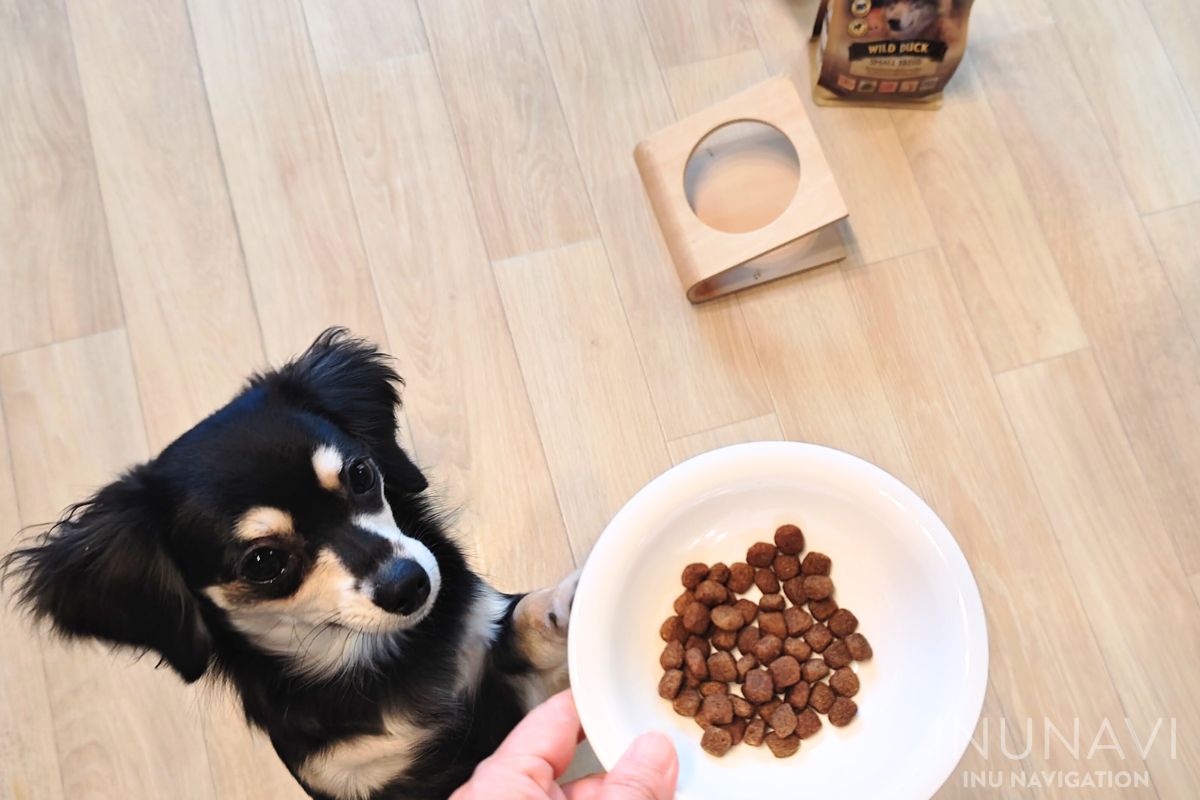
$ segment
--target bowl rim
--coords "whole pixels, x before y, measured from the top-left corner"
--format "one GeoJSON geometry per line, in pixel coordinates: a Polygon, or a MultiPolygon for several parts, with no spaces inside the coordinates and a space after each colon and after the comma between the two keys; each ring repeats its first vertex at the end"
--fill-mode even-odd
{"type": "MultiPolygon", "coordinates": [[[[977,581],[955,537],[934,510],[909,486],[884,469],[853,454],[822,445],[790,441],[754,441],[717,448],[695,456],[668,468],[636,492],[614,516],[596,541],[583,566],[575,598],[586,597],[598,574],[587,568],[621,543],[614,533],[642,516],[668,516],[680,493],[686,493],[695,477],[717,467],[728,468],[740,461],[772,457],[813,458],[869,472],[897,498],[924,518],[925,528],[950,567],[966,621],[968,672],[955,730],[962,730],[962,740],[956,746],[941,748],[935,762],[915,788],[921,789],[920,797],[930,798],[948,779],[966,751],[981,714],[988,684],[989,650],[987,623],[977,581]]],[[[585,732],[589,721],[603,720],[612,709],[600,698],[576,691],[575,700],[585,732]]],[[[572,686],[576,686],[586,645],[580,636],[568,636],[568,667],[572,686]]],[[[589,738],[589,743],[605,770],[612,769],[621,754],[606,737],[589,738]]],[[[590,613],[585,603],[574,602],[569,630],[580,630],[579,618],[590,613]]]]}

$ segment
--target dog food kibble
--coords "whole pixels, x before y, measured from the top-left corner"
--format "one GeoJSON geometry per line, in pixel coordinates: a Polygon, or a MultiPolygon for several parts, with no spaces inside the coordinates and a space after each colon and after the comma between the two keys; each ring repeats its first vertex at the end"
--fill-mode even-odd
{"type": "Polygon", "coordinates": [[[724,729],[715,726],[705,727],[700,746],[709,754],[720,757],[726,754],[733,747],[732,735],[724,729]]]}
{"type": "Polygon", "coordinates": [[[830,707],[828,713],[828,717],[831,724],[838,727],[843,727],[851,722],[857,713],[857,706],[855,702],[845,697],[838,697],[830,707]]]}
{"type": "Polygon", "coordinates": [[[845,608],[838,608],[829,618],[827,622],[827,626],[834,635],[839,638],[843,638],[853,633],[857,629],[858,621],[855,615],[845,608]]]}
{"type": "Polygon", "coordinates": [[[827,713],[835,700],[835,695],[831,688],[825,683],[818,682],[812,685],[810,689],[809,702],[810,707],[820,713],[827,713]]]}
{"type": "Polygon", "coordinates": [[[775,530],[774,543],[759,541],[748,548],[744,562],[687,565],[679,575],[684,591],[672,602],[675,613],[661,624],[659,634],[666,644],[658,659],[663,671],[657,690],[660,697],[671,702],[676,713],[691,718],[702,730],[701,747],[719,758],[741,742],[756,747],[765,743],[777,758],[795,755],[802,739],[811,737],[821,729],[823,713],[835,727],[846,726],[856,718],[860,678],[850,665],[873,657],[869,642],[858,630],[860,620],[836,601],[831,558],[820,552],[804,552],[805,536],[798,526],[787,524],[775,530]],[[756,600],[743,596],[756,586],[762,596],[756,600]]]}
{"type": "Polygon", "coordinates": [[[729,590],[739,594],[746,593],[753,584],[755,568],[746,562],[736,562],[730,566],[730,575],[726,585],[729,590]]]}
{"type": "Polygon", "coordinates": [[[871,659],[873,654],[872,648],[865,637],[861,634],[856,632],[849,635],[845,640],[852,658],[857,661],[863,661],[871,659]]]}
{"type": "Polygon", "coordinates": [[[684,675],[682,671],[678,669],[668,669],[660,680],[658,690],[659,696],[665,699],[674,700],[679,693],[683,683],[684,675]]]}
{"type": "Polygon", "coordinates": [[[793,734],[785,737],[773,732],[765,736],[765,742],[775,757],[780,758],[785,758],[793,755],[800,749],[800,741],[799,737],[793,734]]]}
{"type": "Polygon", "coordinates": [[[757,542],[748,549],[746,560],[751,566],[761,568],[770,567],[777,552],[776,546],[766,542],[757,542]]]}
{"type": "Polygon", "coordinates": [[[836,694],[848,698],[852,697],[858,692],[860,685],[859,680],[855,672],[847,667],[843,667],[835,671],[829,680],[829,684],[836,694]]]}

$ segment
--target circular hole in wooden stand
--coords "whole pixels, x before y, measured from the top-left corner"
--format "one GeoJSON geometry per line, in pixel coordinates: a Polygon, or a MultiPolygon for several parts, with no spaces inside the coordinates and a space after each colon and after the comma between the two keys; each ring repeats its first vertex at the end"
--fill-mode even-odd
{"type": "Polygon", "coordinates": [[[695,147],[685,167],[684,186],[689,205],[700,220],[714,229],[731,233],[744,233],[762,228],[777,218],[790,205],[799,183],[800,165],[795,147],[781,131],[765,122],[741,120],[725,124],[709,132],[695,147]]]}

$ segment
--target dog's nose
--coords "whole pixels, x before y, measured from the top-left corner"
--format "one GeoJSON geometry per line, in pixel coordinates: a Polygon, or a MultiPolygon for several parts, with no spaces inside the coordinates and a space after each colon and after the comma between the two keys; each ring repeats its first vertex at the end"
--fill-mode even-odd
{"type": "Polygon", "coordinates": [[[381,608],[391,613],[410,614],[419,609],[430,595],[430,581],[426,572],[416,561],[406,558],[394,558],[384,564],[376,575],[373,601],[381,608]]]}
{"type": "Polygon", "coordinates": [[[888,25],[892,31],[900,31],[902,23],[900,19],[888,19],[888,25]]]}

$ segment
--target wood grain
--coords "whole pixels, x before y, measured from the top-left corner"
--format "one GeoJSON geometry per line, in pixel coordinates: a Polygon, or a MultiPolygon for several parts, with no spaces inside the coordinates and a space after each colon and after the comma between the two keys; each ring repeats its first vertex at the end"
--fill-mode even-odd
{"type": "Polygon", "coordinates": [[[501,259],[592,238],[597,232],[533,18],[526,0],[431,0],[420,5],[477,210],[484,239],[491,259],[501,259]]]}
{"type": "Polygon", "coordinates": [[[1189,101],[1192,112],[1200,119],[1200,48],[1195,47],[1196,33],[1200,28],[1200,6],[1188,0],[1143,0],[1142,4],[1149,14],[1160,42],[1189,101]]]}
{"type": "Polygon", "coordinates": [[[1196,233],[1200,228],[1200,203],[1145,217],[1144,224],[1195,340],[1200,343],[1200,252],[1195,245],[1196,233]]]}
{"type": "Polygon", "coordinates": [[[264,365],[262,343],[190,30],[186,7],[182,0],[168,0],[138,14],[126,14],[123,0],[70,1],[69,13],[119,280],[151,450],[157,451],[231,397],[251,371],[264,365]]]}
{"type": "Polygon", "coordinates": [[[936,114],[908,109],[890,112],[979,339],[993,371],[999,371],[1085,347],[1087,340],[1040,227],[1040,220],[1023,193],[1018,175],[969,58],[963,61],[936,114]]]}
{"type": "Polygon", "coordinates": [[[672,463],[677,464],[699,454],[730,445],[747,442],[780,440],[784,439],[781,427],[775,413],[742,421],[666,442],[672,463]]]}
{"type": "MultiPolygon", "coordinates": [[[[1059,542],[1067,565],[1133,727],[1144,740],[1159,720],[1175,720],[1179,731],[1200,729],[1200,690],[1186,665],[1200,662],[1200,628],[1195,623],[1199,610],[1170,535],[1164,528],[1091,353],[1083,352],[1006,373],[996,380],[1059,542]],[[1148,615],[1140,605],[1152,597],[1156,612],[1148,615]]],[[[1165,742],[1149,749],[1145,757],[1155,786],[1161,797],[1188,797],[1200,792],[1200,743],[1193,737],[1177,736],[1175,749],[1165,742]]]]}
{"type": "MultiPolygon", "coordinates": [[[[1063,44],[1086,88],[1087,97],[1136,205],[1140,212],[1149,213],[1200,200],[1200,127],[1141,0],[1125,0],[1096,4],[1085,13],[1071,0],[1046,0],[1055,18],[1063,44]]],[[[1191,39],[1195,50],[1196,32],[1193,28],[1191,39]]]]}
{"type": "Polygon", "coordinates": [[[696,61],[727,56],[743,51],[757,49],[753,27],[741,3],[724,0],[641,0],[640,6],[658,63],[664,68],[696,61]]]}
{"type": "Polygon", "coordinates": [[[65,11],[58,0],[2,0],[0,8],[0,164],[0,284],[0,354],[119,327],[122,316],[84,110],[65,11]]]}
{"type": "Polygon", "coordinates": [[[391,341],[407,382],[405,400],[416,450],[431,472],[444,504],[457,511],[454,527],[475,557],[475,566],[507,590],[526,590],[557,581],[572,567],[571,552],[505,318],[431,57],[427,52],[406,53],[417,34],[404,32],[414,21],[389,1],[360,5],[358,15],[342,15],[340,3],[313,0],[305,4],[309,17],[323,19],[312,31],[356,207],[391,341]],[[376,62],[341,57],[347,42],[396,42],[392,49],[376,44],[376,62]],[[507,463],[521,464],[521,469],[500,473],[492,466],[507,463]]]}
{"type": "Polygon", "coordinates": [[[568,4],[537,0],[533,4],[549,62],[564,109],[611,266],[665,434],[672,438],[769,411],[769,398],[745,328],[735,304],[723,298],[696,309],[688,303],[637,172],[632,153],[637,142],[675,121],[634,0],[589,0],[568,4]]]}
{"type": "MultiPolygon", "coordinates": [[[[181,681],[167,670],[155,670],[153,657],[134,661],[128,652],[113,655],[99,645],[46,642],[43,652],[64,796],[104,798],[151,797],[216,798],[201,728],[181,681]]],[[[66,504],[82,499],[129,465],[147,457],[147,447],[125,333],[113,331],[0,358],[0,396],[8,423],[17,495],[23,521],[26,525],[53,521],[66,504]]]]}
{"type": "MultiPolygon", "coordinates": [[[[1050,719],[1059,729],[1068,729],[1077,717],[1084,729],[1096,731],[1104,719],[1121,720],[1124,712],[1076,591],[1061,579],[1069,570],[1047,518],[957,291],[939,252],[933,250],[846,272],[849,284],[922,493],[955,535],[974,571],[988,619],[991,676],[1011,724],[1050,719]],[[1038,591],[1053,583],[1055,592],[1038,591]]],[[[1035,769],[1069,769],[1077,762],[1062,750],[1034,748],[1028,759],[1035,769]]],[[[1123,760],[1107,750],[1088,762],[1089,769],[1140,769],[1140,759],[1126,752],[1123,760]]],[[[1109,796],[1156,796],[1144,789],[1111,791],[1109,796]]]]}
{"type": "Polygon", "coordinates": [[[1186,570],[1200,570],[1200,540],[1194,535],[1200,514],[1200,448],[1179,445],[1200,440],[1200,357],[1180,310],[1090,108],[1083,87],[1073,79],[1054,32],[1041,30],[979,42],[974,56],[997,120],[1058,265],[1160,511],[1179,548],[1186,570]],[[1045,74],[1063,75],[1054,93],[1044,92],[1045,74]]]}
{"type": "Polygon", "coordinates": [[[383,327],[336,142],[300,7],[289,0],[263,0],[249,4],[230,0],[198,0],[189,4],[196,44],[258,310],[267,357],[280,362],[305,348],[322,329],[333,324],[346,325],[357,334],[385,343],[383,327]]]}
{"type": "Polygon", "coordinates": [[[613,513],[639,488],[671,464],[648,391],[601,243],[594,240],[551,251],[495,263],[496,276],[532,406],[577,563],[581,563],[613,513]]]}

